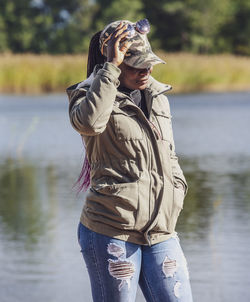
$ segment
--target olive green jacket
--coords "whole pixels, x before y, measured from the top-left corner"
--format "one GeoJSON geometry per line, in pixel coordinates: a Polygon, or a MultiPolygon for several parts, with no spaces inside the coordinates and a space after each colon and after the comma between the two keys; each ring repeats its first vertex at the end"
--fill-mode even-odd
{"type": "Polygon", "coordinates": [[[171,117],[168,99],[164,94],[172,87],[160,83],[151,77],[149,84],[145,91],[145,96],[150,119],[147,119],[141,109],[135,105],[128,95],[118,91],[120,69],[111,63],[105,63],[103,67],[97,71],[85,82],[71,86],[67,90],[70,102],[69,109],[70,120],[72,125],[82,136],[85,142],[86,152],[91,168],[91,184],[81,216],[81,222],[90,229],[98,233],[139,244],[155,244],[173,236],[177,219],[183,206],[183,202],[187,189],[186,180],[176,158],[171,122],[171,117]],[[179,183],[183,184],[183,189],[178,187],[179,183]]]}

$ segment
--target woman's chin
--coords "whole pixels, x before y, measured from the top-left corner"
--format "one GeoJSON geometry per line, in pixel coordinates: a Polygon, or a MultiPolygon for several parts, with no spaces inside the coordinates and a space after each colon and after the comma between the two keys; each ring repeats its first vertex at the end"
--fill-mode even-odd
{"type": "Polygon", "coordinates": [[[137,82],[137,89],[142,90],[144,90],[148,85],[148,80],[145,80],[137,82]]]}

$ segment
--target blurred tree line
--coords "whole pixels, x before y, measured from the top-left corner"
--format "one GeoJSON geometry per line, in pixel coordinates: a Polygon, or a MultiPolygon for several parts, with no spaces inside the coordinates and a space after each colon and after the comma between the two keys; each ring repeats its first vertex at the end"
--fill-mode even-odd
{"type": "Polygon", "coordinates": [[[97,31],[103,29],[105,25],[115,20],[124,19],[135,21],[147,17],[151,24],[150,40],[155,48],[170,52],[179,51],[185,51],[197,53],[231,53],[245,55],[250,55],[250,0],[159,0],[155,1],[151,0],[71,0],[0,0],[0,52],[25,53],[23,52],[60,54],[64,53],[79,53],[87,51],[90,38],[97,31]]]}

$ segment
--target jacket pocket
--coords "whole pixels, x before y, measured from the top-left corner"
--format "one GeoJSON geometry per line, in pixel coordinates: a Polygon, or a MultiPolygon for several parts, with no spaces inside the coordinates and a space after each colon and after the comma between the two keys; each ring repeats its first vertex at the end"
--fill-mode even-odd
{"type": "Polygon", "coordinates": [[[91,184],[95,189],[102,188],[110,186],[110,187],[114,186],[115,187],[120,184],[127,184],[132,183],[140,179],[140,173],[137,162],[135,160],[125,159],[118,159],[120,160],[114,159],[116,160],[97,161],[91,163],[91,184]]]}
{"type": "Polygon", "coordinates": [[[92,211],[92,213],[99,216],[99,220],[101,220],[105,223],[113,226],[119,229],[132,229],[135,224],[135,220],[138,207],[139,197],[139,181],[128,183],[123,183],[93,187],[91,192],[95,194],[95,206],[92,210],[90,204],[88,211],[92,211]]]}
{"type": "Polygon", "coordinates": [[[121,141],[132,140],[139,140],[143,139],[143,135],[141,127],[137,118],[136,112],[132,111],[123,111],[119,109],[115,110],[117,111],[113,111],[111,115],[113,119],[114,127],[114,131],[116,135],[116,138],[121,141]]]}
{"type": "Polygon", "coordinates": [[[159,128],[161,132],[162,139],[164,140],[171,141],[172,137],[172,131],[171,116],[169,112],[162,110],[158,108],[153,108],[152,111],[153,111],[155,119],[154,118],[153,121],[154,124],[156,118],[157,125],[159,128]]]}
{"type": "Polygon", "coordinates": [[[170,220],[168,229],[171,234],[175,229],[178,218],[180,213],[183,208],[184,199],[185,195],[184,190],[174,187],[173,196],[173,205],[172,212],[170,220]]]}

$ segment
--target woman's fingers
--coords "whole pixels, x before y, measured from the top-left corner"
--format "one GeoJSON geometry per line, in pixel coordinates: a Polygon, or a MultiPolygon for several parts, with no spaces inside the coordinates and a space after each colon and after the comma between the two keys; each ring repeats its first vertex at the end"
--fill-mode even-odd
{"type": "Polygon", "coordinates": [[[119,35],[118,35],[115,41],[115,47],[119,47],[120,50],[120,43],[124,41],[128,35],[129,33],[125,31],[124,31],[119,35]]]}
{"type": "Polygon", "coordinates": [[[125,53],[131,45],[133,43],[130,41],[126,40],[126,38],[129,34],[129,32],[124,32],[118,36],[116,42],[116,47],[119,47],[119,50],[123,53],[125,53]]]}
{"type": "Polygon", "coordinates": [[[126,28],[127,28],[127,24],[123,24],[123,22],[121,22],[117,27],[115,31],[112,33],[108,42],[108,43],[111,47],[111,45],[117,46],[117,40],[118,42],[120,41],[119,37],[121,33],[125,32],[126,28]]]}
{"type": "Polygon", "coordinates": [[[122,32],[119,36],[119,40],[121,40],[126,39],[129,34],[129,32],[125,30],[125,31],[122,32]]]}
{"type": "Polygon", "coordinates": [[[125,41],[121,47],[120,46],[120,51],[124,54],[125,54],[131,45],[133,43],[130,41],[125,41]]]}
{"type": "Polygon", "coordinates": [[[118,35],[119,35],[126,30],[128,25],[123,23],[124,22],[121,22],[113,33],[114,34],[112,34],[115,39],[118,35]]]}

